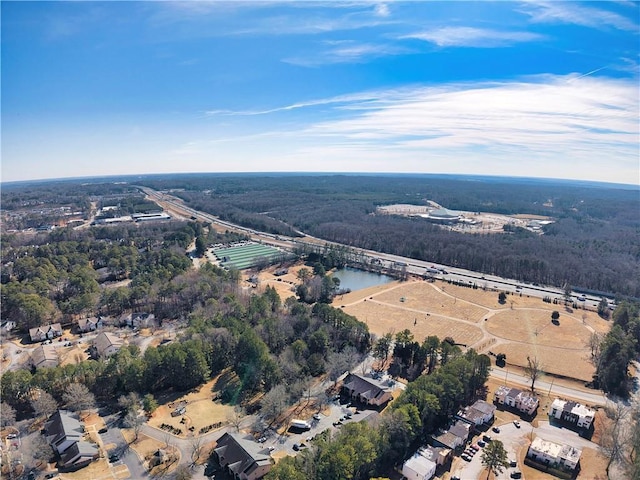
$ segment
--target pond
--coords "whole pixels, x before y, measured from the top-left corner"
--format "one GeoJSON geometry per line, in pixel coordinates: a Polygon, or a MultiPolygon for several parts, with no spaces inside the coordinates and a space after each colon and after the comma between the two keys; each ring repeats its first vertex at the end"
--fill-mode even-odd
{"type": "Polygon", "coordinates": [[[346,268],[337,270],[332,275],[340,279],[340,290],[346,289],[354,291],[374,286],[381,285],[394,281],[394,278],[388,276],[347,267],[346,268]]]}

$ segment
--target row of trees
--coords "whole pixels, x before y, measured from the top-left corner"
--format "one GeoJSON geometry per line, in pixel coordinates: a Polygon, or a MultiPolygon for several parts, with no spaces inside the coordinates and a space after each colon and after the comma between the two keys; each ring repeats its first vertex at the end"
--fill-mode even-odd
{"type": "MultiPolygon", "coordinates": [[[[366,479],[387,474],[390,468],[403,462],[416,442],[425,442],[427,437],[449,421],[450,416],[483,393],[483,386],[488,378],[490,362],[489,358],[470,349],[464,354],[455,346],[447,360],[429,373],[424,374],[409,384],[404,392],[394,402],[390,410],[384,413],[377,424],[370,424],[366,422],[350,423],[343,426],[340,431],[332,434],[327,431],[316,437],[311,448],[304,450],[295,457],[285,457],[271,471],[266,478],[270,480],[327,480],[366,479]]],[[[435,337],[432,342],[426,340],[422,344],[431,343],[442,345],[447,344],[435,337]]]]}
{"type": "Polygon", "coordinates": [[[626,397],[632,387],[632,380],[628,374],[630,362],[640,354],[640,310],[638,305],[623,301],[613,312],[613,325],[610,331],[604,336],[593,332],[589,342],[592,362],[596,368],[596,374],[594,378],[596,386],[609,393],[626,397]]]}

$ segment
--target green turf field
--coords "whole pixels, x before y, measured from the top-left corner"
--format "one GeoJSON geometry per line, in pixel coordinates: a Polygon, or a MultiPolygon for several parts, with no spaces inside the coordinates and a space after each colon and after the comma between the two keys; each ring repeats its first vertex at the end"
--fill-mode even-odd
{"type": "Polygon", "coordinates": [[[220,262],[222,267],[235,268],[239,270],[250,268],[255,265],[262,259],[267,259],[270,263],[277,258],[285,256],[285,252],[273,247],[265,245],[253,243],[248,244],[228,247],[215,248],[212,250],[220,262]]]}

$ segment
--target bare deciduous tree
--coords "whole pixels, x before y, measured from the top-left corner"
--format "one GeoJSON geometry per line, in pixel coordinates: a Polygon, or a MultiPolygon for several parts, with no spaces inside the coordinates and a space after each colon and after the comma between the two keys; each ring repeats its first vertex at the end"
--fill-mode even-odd
{"type": "Polygon", "coordinates": [[[95,398],[85,385],[78,383],[71,383],[63,394],[62,396],[64,404],[69,410],[74,411],[88,410],[95,407],[95,398]]]}
{"type": "Polygon", "coordinates": [[[190,443],[191,451],[191,461],[192,461],[191,465],[192,467],[196,465],[199,459],[203,449],[202,438],[200,437],[196,437],[191,439],[190,443]]]}
{"type": "Polygon", "coordinates": [[[600,364],[601,352],[602,343],[604,339],[603,335],[595,331],[591,333],[591,334],[588,340],[588,344],[587,345],[590,350],[590,361],[596,368],[600,364]]]}
{"type": "Polygon", "coordinates": [[[129,411],[124,418],[123,421],[124,426],[133,430],[134,434],[134,442],[138,441],[139,434],[143,424],[145,423],[145,417],[137,415],[134,411],[129,411]]]}
{"type": "Polygon", "coordinates": [[[31,405],[34,411],[37,416],[43,416],[47,417],[53,414],[58,408],[58,404],[56,400],[48,393],[44,391],[40,391],[40,393],[37,398],[31,401],[31,405]]]}
{"type": "Polygon", "coordinates": [[[542,367],[540,361],[535,356],[533,359],[528,356],[527,359],[527,364],[524,368],[525,375],[531,380],[531,391],[534,392],[535,383],[542,373],[542,367]]]}
{"type": "Polygon", "coordinates": [[[244,410],[240,405],[235,405],[232,412],[227,415],[227,421],[239,432],[241,422],[245,416],[244,410]]]}
{"type": "Polygon", "coordinates": [[[602,419],[600,439],[600,448],[607,459],[606,473],[608,478],[611,478],[610,473],[610,469],[612,464],[623,461],[625,452],[629,444],[629,437],[626,422],[629,412],[629,408],[621,402],[608,401],[605,410],[606,418],[602,419]]]}
{"type": "Polygon", "coordinates": [[[5,402],[0,403],[0,426],[4,427],[12,425],[15,423],[16,413],[14,408],[5,402]]]}
{"type": "Polygon", "coordinates": [[[272,422],[276,420],[289,405],[288,401],[289,399],[289,395],[284,385],[280,384],[273,388],[266,394],[264,396],[261,401],[261,413],[267,421],[272,422]]]}

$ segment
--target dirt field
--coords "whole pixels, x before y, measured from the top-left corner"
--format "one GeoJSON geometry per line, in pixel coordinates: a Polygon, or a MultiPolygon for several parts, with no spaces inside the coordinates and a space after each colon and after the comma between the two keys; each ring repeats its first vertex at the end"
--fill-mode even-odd
{"type": "Polygon", "coordinates": [[[217,381],[217,377],[200,387],[198,391],[190,393],[173,401],[168,404],[159,406],[150,419],[149,418],[148,424],[159,429],[161,424],[165,423],[183,431],[181,437],[187,436],[188,428],[194,426],[193,433],[197,436],[201,428],[205,427],[218,422],[226,422],[229,416],[233,411],[233,407],[212,401],[214,394],[211,390],[217,381]],[[180,416],[172,417],[171,413],[177,405],[184,403],[186,410],[185,414],[180,416]],[[184,423],[180,423],[183,417],[185,419],[184,423]]]}
{"type": "Polygon", "coordinates": [[[457,342],[474,348],[485,353],[489,350],[506,353],[509,364],[525,366],[527,356],[537,357],[547,372],[586,381],[591,379],[594,369],[589,362],[588,340],[592,332],[606,333],[611,325],[593,312],[546,303],[539,298],[508,294],[505,304],[498,303],[498,290],[494,290],[492,285],[481,285],[476,289],[452,285],[441,281],[431,283],[420,280],[412,280],[404,283],[395,282],[350,293],[336,298],[333,304],[367,324],[371,332],[379,337],[390,331],[397,332],[408,328],[419,341],[429,335],[436,335],[442,338],[450,335],[457,342]],[[551,323],[551,313],[555,310],[560,312],[559,326],[551,323]]]}

